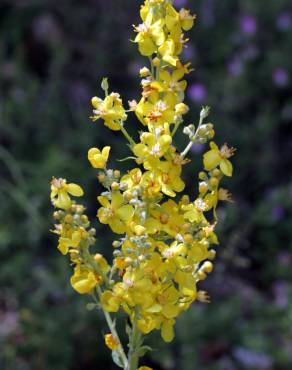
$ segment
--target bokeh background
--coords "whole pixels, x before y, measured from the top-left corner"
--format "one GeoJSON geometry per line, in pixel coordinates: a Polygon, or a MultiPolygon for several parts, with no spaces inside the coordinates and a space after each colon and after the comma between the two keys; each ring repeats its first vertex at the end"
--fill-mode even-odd
{"type": "MultiPolygon", "coordinates": [[[[52,176],[62,176],[79,183],[86,189],[85,203],[93,220],[96,210],[97,181],[86,157],[88,148],[112,143],[112,158],[122,158],[128,151],[121,146],[121,136],[105,129],[100,121],[94,125],[89,121],[91,96],[101,94],[100,83],[102,77],[109,77],[112,90],[122,93],[124,101],[138,97],[140,91],[137,71],[147,62],[138,57],[136,45],[128,41],[133,38],[132,23],[138,24],[139,0],[0,0],[0,282],[0,370],[72,370],[115,369],[101,337],[106,330],[103,318],[96,312],[88,312],[85,308],[88,299],[75,294],[69,284],[71,268],[56,249],[56,240],[49,232],[53,222],[49,200],[49,182],[52,176]]],[[[292,183],[291,179],[292,163],[292,6],[290,0],[177,0],[176,4],[188,7],[199,17],[196,26],[190,33],[191,43],[184,53],[184,59],[191,61],[196,70],[188,76],[189,88],[186,100],[192,109],[187,118],[190,123],[195,123],[202,105],[207,104],[212,107],[211,121],[216,125],[218,143],[228,142],[237,148],[234,177],[228,184],[236,202],[220,209],[220,244],[215,271],[201,287],[210,290],[212,305],[196,304],[178,320],[175,341],[170,345],[163,344],[157,332],[150,336],[148,343],[156,348],[144,361],[156,370],[292,370],[292,267],[292,183]]],[[[196,146],[191,155],[198,160],[193,167],[188,166],[185,176],[189,192],[196,192],[197,172],[202,164],[200,155],[205,148],[196,146]]],[[[98,246],[106,255],[111,252],[110,232],[99,226],[98,246]]],[[[128,124],[135,130],[138,124],[133,116],[128,124]]],[[[185,145],[184,137],[178,135],[180,148],[185,145]]]]}

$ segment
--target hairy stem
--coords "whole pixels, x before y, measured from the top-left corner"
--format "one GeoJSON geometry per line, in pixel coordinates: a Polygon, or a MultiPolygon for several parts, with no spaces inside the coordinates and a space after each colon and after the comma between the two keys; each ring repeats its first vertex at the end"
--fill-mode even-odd
{"type": "Polygon", "coordinates": [[[137,370],[139,365],[139,356],[140,358],[139,350],[142,344],[142,334],[139,330],[137,326],[137,325],[136,314],[133,323],[133,325],[130,337],[129,344],[128,365],[128,370],[137,370]]]}
{"type": "Polygon", "coordinates": [[[201,126],[204,120],[204,116],[201,115],[200,118],[200,120],[196,131],[194,135],[191,139],[191,140],[187,146],[181,154],[181,157],[184,158],[187,154],[195,142],[201,126]]]}
{"type": "Polygon", "coordinates": [[[135,142],[129,134],[121,122],[120,128],[121,126],[121,130],[123,134],[130,144],[131,148],[132,147],[136,144],[135,142]]]}
{"type": "MultiPolygon", "coordinates": [[[[119,347],[117,351],[118,351],[122,365],[124,370],[128,370],[128,361],[123,347],[116,329],[115,323],[112,319],[110,314],[100,305],[111,333],[113,337],[117,340],[119,347]]],[[[97,291],[99,299],[100,300],[102,293],[100,286],[97,286],[97,291]]],[[[94,299],[96,300],[96,299],[93,294],[94,299]]]]}

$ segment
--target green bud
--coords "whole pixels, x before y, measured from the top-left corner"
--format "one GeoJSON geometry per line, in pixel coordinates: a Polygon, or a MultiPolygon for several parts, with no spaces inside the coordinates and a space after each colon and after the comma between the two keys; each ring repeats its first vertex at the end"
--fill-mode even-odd
{"type": "Polygon", "coordinates": [[[108,83],[108,78],[103,78],[102,80],[101,87],[104,91],[106,96],[108,95],[109,84],[108,83]]]}

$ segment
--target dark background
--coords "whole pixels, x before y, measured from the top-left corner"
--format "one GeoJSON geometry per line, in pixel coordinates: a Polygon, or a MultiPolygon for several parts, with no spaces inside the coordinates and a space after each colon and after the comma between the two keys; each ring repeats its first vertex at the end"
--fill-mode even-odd
{"type": "MultiPolygon", "coordinates": [[[[106,129],[100,121],[93,125],[88,118],[91,112],[90,97],[101,94],[100,83],[102,77],[109,77],[112,90],[122,93],[124,101],[138,97],[140,92],[137,70],[148,61],[139,58],[136,45],[128,41],[133,38],[132,23],[137,24],[140,1],[130,0],[0,0],[0,312],[0,370],[72,370],[115,369],[100,333],[106,333],[105,320],[96,312],[88,312],[85,308],[88,299],[75,294],[69,284],[71,269],[68,262],[56,249],[56,238],[48,232],[53,223],[49,198],[49,182],[52,176],[62,176],[81,184],[86,190],[85,202],[93,221],[97,207],[96,196],[99,190],[94,173],[86,159],[88,147],[112,145],[111,165],[116,168],[122,165],[112,159],[127,156],[127,149],[120,144],[121,136],[106,129]]],[[[196,70],[188,77],[189,87],[187,101],[191,108],[186,123],[195,123],[202,105],[207,104],[212,107],[211,121],[215,124],[219,145],[227,141],[237,148],[234,177],[225,184],[234,194],[235,203],[220,209],[219,247],[215,271],[201,287],[209,290],[213,300],[210,305],[195,304],[177,322],[175,342],[165,346],[158,333],[151,334],[148,343],[156,348],[144,361],[156,370],[292,370],[292,309],[291,298],[292,224],[291,219],[292,199],[291,164],[292,78],[292,13],[291,0],[204,0],[188,1],[178,0],[177,4],[190,8],[199,17],[196,26],[189,34],[191,41],[184,58],[191,61],[196,70]]],[[[193,153],[196,165],[187,167],[184,177],[192,194],[196,193],[197,173],[202,164],[201,153],[205,148],[195,147],[193,153]]],[[[98,248],[107,255],[111,253],[110,229],[98,227],[98,248]]],[[[140,126],[132,115],[127,125],[135,130],[140,126]]],[[[180,149],[185,145],[184,137],[178,136],[180,149]]]]}

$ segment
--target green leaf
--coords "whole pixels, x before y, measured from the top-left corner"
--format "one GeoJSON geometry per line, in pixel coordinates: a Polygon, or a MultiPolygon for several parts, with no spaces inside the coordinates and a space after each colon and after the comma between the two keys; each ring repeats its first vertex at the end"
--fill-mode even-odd
{"type": "Polygon", "coordinates": [[[153,349],[149,346],[146,345],[141,347],[140,348],[138,352],[138,356],[140,357],[142,357],[149,351],[153,351],[153,349]]]}
{"type": "Polygon", "coordinates": [[[86,309],[90,311],[91,311],[98,307],[99,306],[95,303],[89,303],[86,305],[86,309]]]}
{"type": "Polygon", "coordinates": [[[128,157],[121,159],[117,159],[118,162],[123,162],[131,159],[136,160],[137,158],[133,156],[128,156],[128,157]]]}
{"type": "Polygon", "coordinates": [[[125,331],[126,329],[126,333],[130,339],[131,333],[132,335],[132,330],[130,325],[127,323],[126,326],[125,331]]]}
{"type": "Polygon", "coordinates": [[[112,353],[112,357],[113,361],[118,367],[123,368],[123,366],[120,356],[119,352],[117,350],[113,350],[112,353]]]}

